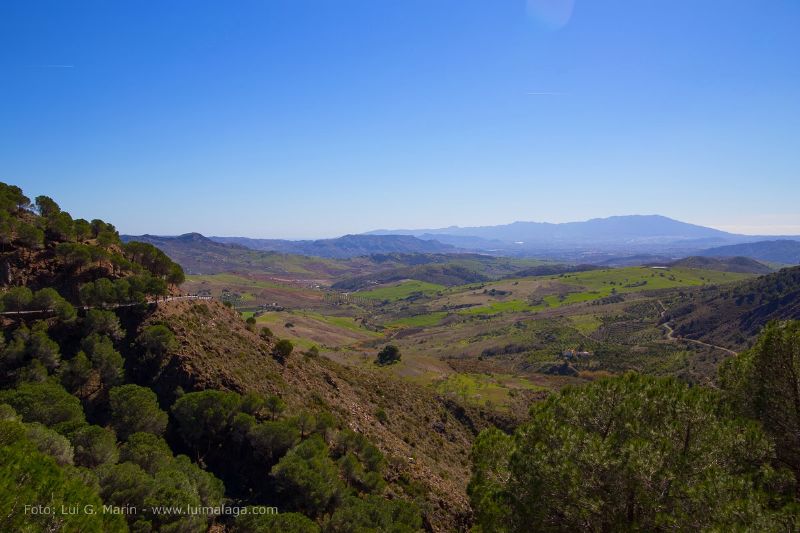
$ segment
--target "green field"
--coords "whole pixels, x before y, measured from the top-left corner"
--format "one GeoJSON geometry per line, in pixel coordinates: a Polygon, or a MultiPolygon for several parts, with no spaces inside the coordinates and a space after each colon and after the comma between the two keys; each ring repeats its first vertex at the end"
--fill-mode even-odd
{"type": "Polygon", "coordinates": [[[574,315],[569,317],[569,318],[576,330],[585,335],[589,335],[598,329],[603,322],[594,315],[574,315]]]}
{"type": "Polygon", "coordinates": [[[320,313],[300,311],[297,314],[318,320],[325,323],[347,330],[377,335],[379,335],[371,331],[367,330],[352,317],[348,316],[341,316],[325,315],[320,313]]]}
{"type": "Polygon", "coordinates": [[[191,282],[212,284],[216,295],[224,287],[241,294],[246,301],[251,293],[263,302],[278,302],[286,308],[260,315],[257,328],[269,325],[276,337],[292,339],[301,351],[315,345],[338,362],[372,369],[374,356],[384,343],[397,343],[403,355],[401,363],[383,370],[399,377],[436,388],[439,393],[468,404],[524,411],[523,401],[538,384],[553,388],[578,378],[549,374],[564,350],[579,349],[602,353],[602,357],[589,356],[571,363],[583,373],[620,372],[629,369],[657,370],[661,373],[691,372],[697,376],[713,363],[704,363],[703,354],[676,355],[683,348],[665,341],[663,330],[657,326],[660,300],[668,306],[680,289],[732,282],[752,277],[748,275],[687,268],[654,269],[646,267],[624,267],[557,275],[511,278],[447,287],[440,284],[408,279],[349,293],[353,300],[326,299],[323,291],[244,275],[190,276],[191,282]],[[602,299],[613,294],[629,295],[623,298],[602,299]],[[523,360],[528,366],[522,372],[517,365],[523,360]]]}
{"type": "MultiPolygon", "coordinates": [[[[532,292],[530,284],[557,282],[568,288],[559,294],[542,295],[537,302],[532,303],[518,298],[494,302],[488,295],[481,304],[461,310],[457,313],[464,316],[485,315],[494,315],[502,313],[530,312],[596,300],[617,293],[631,293],[644,291],[727,283],[750,278],[752,274],[744,274],[685,268],[654,269],[647,267],[630,267],[615,269],[607,269],[560,275],[499,281],[485,284],[484,289],[496,288],[508,290],[515,295],[525,295],[527,290],[532,292]],[[518,287],[528,285],[521,293],[518,287]]],[[[466,293],[476,289],[475,284],[450,290],[448,294],[466,293]]]]}
{"type": "Polygon", "coordinates": [[[683,268],[655,269],[648,267],[628,267],[624,268],[599,270],[554,276],[550,276],[546,278],[569,284],[577,285],[587,290],[596,290],[610,294],[613,288],[617,292],[633,292],[710,284],[719,284],[742,280],[754,275],[706,270],[683,268]]]}
{"type": "Polygon", "coordinates": [[[430,295],[435,294],[445,289],[443,285],[414,280],[407,280],[396,284],[382,287],[366,291],[360,291],[354,294],[361,297],[370,299],[394,301],[404,299],[416,293],[420,293],[424,295],[430,295]]]}
{"type": "Polygon", "coordinates": [[[477,315],[493,315],[508,312],[520,312],[536,310],[536,308],[523,301],[517,300],[508,300],[510,301],[497,302],[482,306],[468,308],[459,311],[460,315],[470,316],[477,315]]]}
{"type": "Polygon", "coordinates": [[[480,405],[493,405],[497,407],[505,407],[515,393],[521,390],[538,391],[547,389],[534,384],[526,379],[505,374],[453,373],[435,385],[437,392],[443,395],[456,397],[465,403],[474,403],[480,405]]]}
{"type": "Polygon", "coordinates": [[[433,312],[399,319],[387,323],[386,326],[393,327],[429,327],[437,325],[448,313],[446,312],[433,312]]]}

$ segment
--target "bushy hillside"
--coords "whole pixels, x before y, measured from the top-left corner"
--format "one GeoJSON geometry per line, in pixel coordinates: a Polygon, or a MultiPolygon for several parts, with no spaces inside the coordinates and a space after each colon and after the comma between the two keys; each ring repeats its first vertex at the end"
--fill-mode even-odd
{"type": "Polygon", "coordinates": [[[687,301],[669,311],[667,318],[673,321],[676,334],[684,337],[701,340],[734,349],[748,347],[764,326],[772,320],[800,319],[800,267],[793,267],[738,284],[706,288],[689,296],[687,301]]]}
{"type": "Polygon", "coordinates": [[[514,278],[530,277],[543,276],[547,276],[595,270],[602,268],[602,267],[594,265],[573,265],[551,264],[547,264],[543,265],[535,266],[516,272],[507,277],[514,278]]]}
{"type": "Polygon", "coordinates": [[[153,246],[136,242],[123,245],[114,226],[98,219],[90,221],[74,219],[49,197],[39,195],[33,203],[18,187],[0,183],[0,286],[23,286],[33,291],[46,288],[55,290],[72,303],[96,303],[100,300],[110,303],[127,303],[166,293],[169,287],[182,283],[184,279],[182,268],[153,246]],[[80,289],[100,279],[107,280],[98,287],[91,286],[81,294],[80,289]]]}
{"type": "Polygon", "coordinates": [[[460,265],[436,264],[428,264],[409,267],[403,267],[379,272],[374,274],[352,278],[335,283],[331,288],[341,290],[356,290],[374,285],[389,283],[406,279],[410,279],[447,286],[453,286],[486,281],[491,278],[460,265]]]}
{"type": "Polygon", "coordinates": [[[691,256],[669,263],[669,266],[710,270],[739,273],[766,274],[770,273],[774,270],[766,265],[748,257],[713,257],[691,256]]]}
{"type": "Polygon", "coordinates": [[[370,370],[343,367],[325,358],[294,352],[282,365],[272,357],[275,340],[248,329],[238,313],[216,302],[177,302],[168,306],[161,306],[140,324],[145,329],[157,324],[166,324],[175,336],[176,343],[168,352],[159,372],[148,371],[149,383],[163,398],[169,398],[179,386],[185,391],[212,389],[231,390],[242,394],[279,395],[293,412],[331,413],[339,425],[365,435],[385,454],[390,467],[385,476],[392,494],[409,499],[422,498],[426,521],[436,530],[451,530],[450,524],[467,525],[469,510],[464,490],[469,473],[467,456],[475,432],[488,425],[487,419],[441,399],[430,389],[404,382],[378,369],[370,370]]]}

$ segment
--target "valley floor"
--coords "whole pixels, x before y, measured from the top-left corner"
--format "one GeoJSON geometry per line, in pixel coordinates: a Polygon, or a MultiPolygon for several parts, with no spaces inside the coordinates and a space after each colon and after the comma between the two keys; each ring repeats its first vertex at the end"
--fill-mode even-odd
{"type": "Polygon", "coordinates": [[[448,287],[414,280],[402,280],[351,292],[335,291],[324,285],[295,282],[243,274],[190,276],[182,288],[187,293],[208,295],[231,302],[245,317],[254,316],[257,328],[267,327],[276,337],[290,339],[301,351],[316,346],[322,355],[341,364],[371,372],[389,374],[425,386],[460,403],[523,416],[530,401],[546,391],[629,370],[659,375],[679,375],[692,382],[710,382],[718,363],[734,350],[674,335],[664,317],[666,309],[683,302],[706,287],[743,280],[751,275],[689,268],[630,267],[545,276],[526,277],[448,287]],[[374,363],[377,350],[389,343],[399,346],[403,358],[397,363],[381,368],[374,363]]]}

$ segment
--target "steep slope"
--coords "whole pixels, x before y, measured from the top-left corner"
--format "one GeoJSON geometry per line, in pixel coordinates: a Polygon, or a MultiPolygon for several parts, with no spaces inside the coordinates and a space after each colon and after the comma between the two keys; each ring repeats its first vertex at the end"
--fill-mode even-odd
{"type": "Polygon", "coordinates": [[[346,368],[327,359],[294,354],[282,366],[271,357],[272,341],[266,341],[247,329],[238,313],[216,302],[173,302],[161,306],[141,323],[142,328],[155,324],[166,324],[174,333],[178,344],[171,352],[163,370],[152,377],[152,387],[168,398],[179,385],[184,391],[216,389],[279,395],[294,409],[325,410],[333,412],[350,428],[364,434],[374,441],[390,460],[389,480],[394,488],[408,497],[423,496],[427,503],[425,518],[432,530],[439,531],[463,530],[469,521],[470,511],[465,490],[469,474],[468,451],[476,432],[489,424],[478,413],[468,413],[436,396],[432,390],[401,381],[379,370],[346,368]]]}
{"type": "Polygon", "coordinates": [[[677,335],[706,342],[736,350],[748,347],[763,327],[771,320],[800,319],[800,267],[793,267],[738,284],[719,287],[710,287],[690,295],[688,299],[668,312],[665,318],[671,320],[677,335]]]}
{"type": "Polygon", "coordinates": [[[800,241],[794,240],[770,240],[711,248],[698,253],[698,255],[710,257],[721,257],[742,256],[760,260],[790,265],[793,264],[800,264],[800,241]]]}
{"type": "MultiPolygon", "coordinates": [[[[74,221],[48,197],[38,197],[33,205],[20,189],[0,183],[0,237],[9,285],[2,285],[0,327],[0,418],[4,452],[11,443],[19,456],[31,457],[31,466],[50,464],[50,479],[24,472],[2,487],[0,499],[13,502],[18,487],[32,504],[72,499],[136,509],[106,527],[86,525],[94,531],[138,531],[242,531],[238,517],[204,512],[162,515],[151,509],[169,505],[191,505],[211,510],[226,505],[276,505],[285,520],[305,524],[304,531],[336,521],[375,531],[398,521],[401,531],[416,531],[423,525],[430,531],[467,530],[472,517],[466,494],[470,445],[476,432],[489,424],[480,413],[470,413],[437,397],[433,390],[408,385],[377,368],[346,369],[315,353],[291,354],[292,346],[264,331],[258,332],[235,311],[218,302],[192,297],[165,298],[183,279],[183,271],[153,244],[132,241],[122,244],[113,227],[101,221],[74,221]],[[82,306],[76,309],[53,288],[61,280],[82,306]],[[87,478],[75,465],[97,473],[87,478]]],[[[17,525],[30,520],[15,503],[4,520],[17,525]]],[[[211,246],[201,235],[185,235],[182,240],[200,247],[211,246]]],[[[11,479],[16,458],[0,466],[5,482],[11,479]]],[[[249,530],[276,531],[269,518],[249,530]]],[[[46,530],[58,530],[64,523],[53,522],[46,530]]]]}

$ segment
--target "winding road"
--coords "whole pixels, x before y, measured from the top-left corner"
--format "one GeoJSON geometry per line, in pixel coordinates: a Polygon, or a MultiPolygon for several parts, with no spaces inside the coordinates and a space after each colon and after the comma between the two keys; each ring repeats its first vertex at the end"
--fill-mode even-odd
{"type": "MultiPolygon", "coordinates": [[[[675,335],[674,330],[669,324],[668,321],[660,325],[665,328],[667,333],[666,338],[671,341],[682,341],[720,350],[732,355],[738,355],[738,353],[727,348],[697,340],[675,335]]],[[[665,316],[667,309],[662,302],[658,300],[659,305],[663,308],[660,314],[661,319],[665,316]]]]}
{"type": "MultiPolygon", "coordinates": [[[[186,295],[184,296],[171,296],[159,298],[142,302],[119,304],[115,304],[100,306],[80,306],[75,309],[87,310],[97,308],[106,310],[110,310],[127,307],[131,307],[141,305],[157,305],[168,302],[183,300],[211,300],[211,296],[186,295]]],[[[0,312],[0,316],[13,316],[55,312],[55,309],[39,309],[37,310],[11,311],[0,312]]]]}

